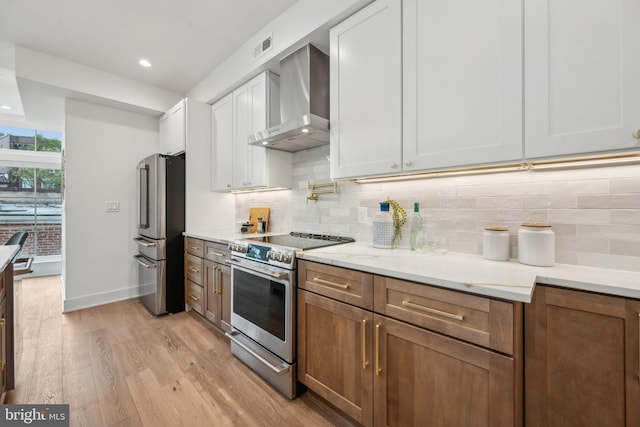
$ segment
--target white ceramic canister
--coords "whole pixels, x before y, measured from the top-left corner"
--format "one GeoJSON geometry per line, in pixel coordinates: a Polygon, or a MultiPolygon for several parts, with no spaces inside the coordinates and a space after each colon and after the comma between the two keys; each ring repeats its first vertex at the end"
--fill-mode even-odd
{"type": "Polygon", "coordinates": [[[553,266],[555,259],[555,236],[550,224],[524,223],[518,232],[518,244],[519,262],[523,264],[538,266],[553,266]]]}
{"type": "Polygon", "coordinates": [[[484,229],[483,236],[483,257],[486,259],[500,261],[509,261],[510,245],[510,240],[509,229],[502,227],[488,227],[484,229]]]}

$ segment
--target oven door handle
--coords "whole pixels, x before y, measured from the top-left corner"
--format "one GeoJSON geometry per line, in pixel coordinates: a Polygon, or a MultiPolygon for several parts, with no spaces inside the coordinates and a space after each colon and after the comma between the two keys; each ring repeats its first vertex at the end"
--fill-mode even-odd
{"type": "Polygon", "coordinates": [[[288,272],[284,273],[278,273],[274,272],[264,269],[256,267],[246,265],[240,262],[231,259],[226,261],[233,266],[240,267],[249,270],[262,274],[275,278],[280,280],[288,278],[289,274],[288,272]]]}
{"type": "Polygon", "coordinates": [[[290,366],[284,363],[279,366],[275,366],[257,353],[248,347],[243,343],[234,337],[240,333],[232,330],[231,332],[226,332],[225,334],[230,340],[264,364],[275,373],[275,374],[279,376],[284,374],[290,370],[290,366]]]}

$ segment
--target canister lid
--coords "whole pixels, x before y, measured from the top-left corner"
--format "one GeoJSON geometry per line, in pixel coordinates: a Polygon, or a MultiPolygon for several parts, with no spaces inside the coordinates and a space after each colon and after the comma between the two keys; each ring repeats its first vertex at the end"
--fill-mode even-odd
{"type": "Polygon", "coordinates": [[[544,228],[549,228],[553,227],[549,224],[539,223],[524,223],[520,225],[523,227],[544,228]]]}
{"type": "Polygon", "coordinates": [[[485,227],[484,229],[488,231],[509,231],[508,228],[503,227],[499,227],[495,226],[497,227],[485,227]]]}

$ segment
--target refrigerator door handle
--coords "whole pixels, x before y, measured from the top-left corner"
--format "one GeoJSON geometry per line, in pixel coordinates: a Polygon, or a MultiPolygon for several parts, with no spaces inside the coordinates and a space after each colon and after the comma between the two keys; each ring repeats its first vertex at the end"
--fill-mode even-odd
{"type": "Polygon", "coordinates": [[[140,255],[134,255],[134,257],[138,262],[140,264],[146,268],[149,269],[155,268],[157,267],[156,264],[144,262],[144,257],[140,255]]]}
{"type": "Polygon", "coordinates": [[[139,181],[139,222],[138,227],[143,229],[149,227],[148,209],[148,176],[149,168],[146,163],[138,163],[139,181]]]}
{"type": "Polygon", "coordinates": [[[137,237],[132,239],[137,242],[140,245],[146,247],[155,247],[158,245],[154,242],[151,242],[141,237],[137,237]]]}

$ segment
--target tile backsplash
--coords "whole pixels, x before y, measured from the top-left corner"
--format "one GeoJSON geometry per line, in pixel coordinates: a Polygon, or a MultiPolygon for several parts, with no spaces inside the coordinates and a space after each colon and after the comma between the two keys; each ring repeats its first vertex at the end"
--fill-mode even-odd
{"type": "MultiPolygon", "coordinates": [[[[445,234],[450,251],[481,255],[483,229],[488,226],[506,226],[511,232],[511,258],[517,258],[517,231],[523,222],[542,222],[551,224],[556,236],[556,262],[563,263],[635,271],[640,271],[640,165],[615,166],[568,170],[511,172],[471,176],[445,177],[399,182],[360,184],[339,181],[337,194],[318,195],[319,201],[307,201],[308,182],[318,184],[330,182],[329,173],[328,146],[294,153],[294,180],[296,188],[292,190],[236,195],[236,214],[238,223],[249,218],[249,207],[264,206],[272,208],[269,231],[280,232],[299,231],[343,235],[365,242],[371,242],[373,217],[379,210],[379,202],[389,197],[397,201],[411,214],[414,201],[420,203],[420,212],[425,221],[433,223],[445,234]],[[368,211],[367,224],[357,224],[358,207],[366,207],[368,211]]],[[[408,246],[408,226],[405,227],[399,246],[408,246]]]]}

